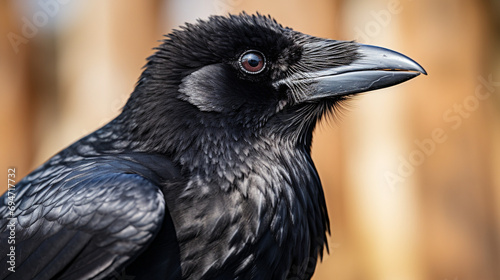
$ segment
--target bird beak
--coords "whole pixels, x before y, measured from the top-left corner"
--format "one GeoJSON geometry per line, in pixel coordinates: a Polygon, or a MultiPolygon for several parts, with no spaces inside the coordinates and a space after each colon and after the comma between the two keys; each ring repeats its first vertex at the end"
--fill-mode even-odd
{"type": "MultiPolygon", "coordinates": [[[[384,88],[404,82],[421,74],[427,75],[426,71],[416,62],[410,58],[400,53],[387,49],[381,47],[359,44],[352,42],[347,43],[357,45],[355,59],[350,63],[346,65],[334,66],[329,66],[327,61],[335,61],[335,57],[329,58],[329,49],[328,44],[333,44],[331,40],[311,42],[306,48],[316,48],[314,61],[318,61],[318,56],[323,56],[323,65],[319,67],[314,67],[314,71],[308,71],[307,67],[303,67],[298,71],[281,82],[286,84],[291,88],[299,88],[302,94],[294,93],[295,100],[299,102],[312,101],[328,97],[337,97],[384,88]]],[[[307,59],[307,53],[304,59],[307,59]]]]}

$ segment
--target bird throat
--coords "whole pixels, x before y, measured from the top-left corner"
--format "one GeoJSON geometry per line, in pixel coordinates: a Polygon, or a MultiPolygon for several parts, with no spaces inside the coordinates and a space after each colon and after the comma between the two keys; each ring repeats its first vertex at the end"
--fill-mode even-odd
{"type": "MultiPolygon", "coordinates": [[[[199,272],[198,268],[208,268],[216,266],[231,266],[232,257],[243,256],[246,251],[258,248],[262,255],[253,258],[276,258],[273,269],[283,268],[296,271],[299,276],[314,268],[317,256],[321,253],[326,242],[326,232],[329,226],[321,184],[311,159],[305,148],[300,149],[280,141],[275,136],[238,138],[234,136],[231,141],[221,136],[205,135],[205,138],[194,141],[201,145],[195,149],[184,151],[177,160],[185,166],[183,172],[190,173],[189,181],[180,189],[169,189],[163,191],[176,194],[174,200],[167,201],[167,205],[172,215],[179,239],[183,273],[191,273],[196,278],[212,277],[210,269],[199,272]],[[253,143],[250,139],[260,139],[253,143]],[[191,263],[192,258],[198,260],[191,263]]],[[[242,271],[249,269],[257,260],[253,260],[238,269],[242,271]]]]}

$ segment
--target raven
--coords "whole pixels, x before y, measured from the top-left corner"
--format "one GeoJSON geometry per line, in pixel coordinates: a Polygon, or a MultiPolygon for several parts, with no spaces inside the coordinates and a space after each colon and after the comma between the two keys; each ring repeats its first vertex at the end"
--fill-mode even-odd
{"type": "Polygon", "coordinates": [[[323,190],[310,153],[313,129],[318,120],[354,94],[398,84],[427,72],[409,57],[390,50],[349,41],[327,40],[303,34],[279,24],[269,16],[243,14],[213,17],[171,32],[148,60],[134,91],[118,116],[106,125],[64,149],[28,175],[0,199],[1,279],[113,279],[124,275],[133,279],[310,279],[327,243],[326,235],[330,229],[323,190]]]}

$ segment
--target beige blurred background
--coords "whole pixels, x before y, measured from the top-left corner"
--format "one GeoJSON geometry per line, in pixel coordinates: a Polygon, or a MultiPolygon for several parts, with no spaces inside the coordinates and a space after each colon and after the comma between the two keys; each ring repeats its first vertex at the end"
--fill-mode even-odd
{"type": "Polygon", "coordinates": [[[314,138],[313,155],[326,192],[332,226],[330,252],[318,266],[314,279],[370,280],[500,280],[500,124],[500,1],[434,0],[287,0],[272,1],[228,0],[113,0],[42,0],[34,1],[0,0],[0,164],[1,192],[7,190],[7,168],[15,168],[17,181],[58,151],[116,116],[132,91],[147,57],[165,33],[184,23],[213,14],[237,13],[243,11],[270,14],[284,25],[312,35],[378,45],[399,51],[413,58],[425,67],[429,74],[395,87],[364,94],[353,100],[343,114],[319,125],[314,138]]]}

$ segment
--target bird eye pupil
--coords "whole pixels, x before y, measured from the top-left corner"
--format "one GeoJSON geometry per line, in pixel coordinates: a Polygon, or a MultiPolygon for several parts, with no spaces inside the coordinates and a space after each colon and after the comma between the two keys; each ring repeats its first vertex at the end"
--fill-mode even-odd
{"type": "Polygon", "coordinates": [[[259,59],[255,57],[251,57],[248,61],[249,65],[253,67],[257,67],[259,63],[260,60],[259,59]]]}
{"type": "Polygon", "coordinates": [[[265,59],[263,54],[257,51],[248,51],[244,53],[243,54],[239,60],[240,67],[245,73],[252,74],[257,74],[263,71],[265,67],[265,59]]]}

